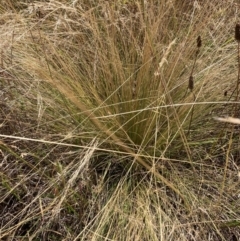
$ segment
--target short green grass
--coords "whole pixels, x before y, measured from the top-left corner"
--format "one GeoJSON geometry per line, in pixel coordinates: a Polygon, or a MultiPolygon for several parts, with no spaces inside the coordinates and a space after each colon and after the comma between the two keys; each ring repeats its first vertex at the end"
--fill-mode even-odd
{"type": "Polygon", "coordinates": [[[0,4],[0,32],[1,38],[0,67],[1,147],[0,178],[0,238],[8,240],[227,240],[239,240],[239,182],[238,177],[239,155],[238,126],[219,122],[212,117],[230,115],[237,117],[236,88],[238,71],[237,44],[234,38],[234,28],[238,17],[237,2],[229,1],[159,1],[55,1],[30,3],[9,0],[0,4]],[[196,44],[200,35],[202,42],[201,47],[196,44]],[[191,75],[193,82],[188,83],[191,75]]]}

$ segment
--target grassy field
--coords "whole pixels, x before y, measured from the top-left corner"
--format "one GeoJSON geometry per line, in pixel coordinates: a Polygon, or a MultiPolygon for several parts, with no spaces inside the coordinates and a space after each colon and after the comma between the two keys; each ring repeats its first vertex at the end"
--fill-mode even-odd
{"type": "Polygon", "coordinates": [[[28,1],[7,0],[0,2],[0,111],[0,240],[70,240],[122,240],[181,241],[220,240],[235,241],[240,240],[240,155],[239,142],[240,126],[221,119],[227,116],[239,118],[239,81],[240,63],[239,59],[240,31],[238,24],[240,1],[229,0],[221,1],[161,0],[111,1],[99,0],[28,1]]]}

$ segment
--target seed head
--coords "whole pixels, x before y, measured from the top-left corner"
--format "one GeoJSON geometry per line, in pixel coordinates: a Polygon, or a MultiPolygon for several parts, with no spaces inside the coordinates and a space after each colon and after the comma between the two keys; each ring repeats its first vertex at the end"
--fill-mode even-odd
{"type": "Polygon", "coordinates": [[[199,49],[202,45],[201,36],[198,36],[197,39],[197,46],[199,49]]]}
{"type": "Polygon", "coordinates": [[[188,88],[192,91],[194,87],[193,77],[192,74],[189,78],[189,81],[188,88]]]}
{"type": "Polygon", "coordinates": [[[239,43],[240,41],[240,24],[236,24],[235,29],[235,38],[239,43]]]}

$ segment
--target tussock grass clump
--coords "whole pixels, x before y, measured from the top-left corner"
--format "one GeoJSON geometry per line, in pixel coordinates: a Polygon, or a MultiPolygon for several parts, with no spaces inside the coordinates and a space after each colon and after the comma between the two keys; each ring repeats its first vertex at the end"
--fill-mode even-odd
{"type": "Polygon", "coordinates": [[[237,167],[235,156],[225,165],[224,160],[235,149],[235,144],[226,150],[225,145],[229,140],[227,130],[224,144],[219,137],[223,132],[216,126],[211,114],[227,109],[230,101],[226,100],[223,93],[236,87],[235,56],[236,46],[232,29],[235,16],[232,10],[235,6],[233,2],[171,1],[51,1],[47,2],[37,1],[31,4],[9,0],[0,6],[3,13],[0,18],[1,50],[0,73],[3,92],[1,96],[2,122],[1,144],[3,160],[1,205],[10,208],[14,216],[8,219],[6,210],[2,212],[3,222],[0,231],[0,238],[10,237],[19,239],[65,240],[200,240],[223,240],[231,233],[236,239],[239,234],[232,226],[239,226],[236,192],[237,183],[234,177],[237,167]]]}

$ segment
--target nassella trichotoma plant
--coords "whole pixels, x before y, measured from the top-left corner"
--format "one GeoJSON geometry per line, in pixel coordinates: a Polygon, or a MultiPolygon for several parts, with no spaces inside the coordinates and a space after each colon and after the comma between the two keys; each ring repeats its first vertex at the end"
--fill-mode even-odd
{"type": "MultiPolygon", "coordinates": [[[[48,108],[52,110],[51,115],[64,113],[69,115],[60,117],[67,120],[72,119],[67,124],[75,123],[71,135],[84,141],[97,137],[105,150],[116,151],[126,156],[138,166],[143,166],[179,194],[178,189],[156,170],[152,171],[152,166],[154,162],[177,157],[180,150],[184,153],[184,159],[193,164],[191,149],[187,139],[187,131],[190,125],[193,129],[203,115],[210,111],[203,105],[199,105],[198,111],[192,111],[192,96],[188,95],[183,99],[186,84],[190,71],[189,88],[197,96],[193,101],[202,100],[207,101],[212,90],[202,88],[209,80],[206,74],[210,59],[204,55],[205,60],[199,68],[203,69],[203,73],[197,77],[193,84],[193,70],[197,76],[196,61],[201,58],[199,51],[201,44],[200,37],[197,43],[197,54],[195,50],[195,41],[201,29],[201,36],[207,35],[208,31],[204,30],[208,23],[203,13],[199,13],[202,19],[201,24],[196,17],[189,21],[190,14],[180,22],[173,20],[179,15],[174,11],[182,6],[165,5],[161,8],[154,8],[154,2],[150,7],[155,10],[146,15],[147,6],[138,3],[133,13],[120,6],[99,2],[102,8],[94,7],[83,15],[81,9],[68,9],[68,17],[66,26],[61,20],[55,22],[48,15],[27,31],[25,45],[18,44],[27,49],[18,61],[28,72],[32,76],[36,76],[37,82],[42,89],[49,103],[48,108]],[[40,27],[44,21],[46,29],[40,27]],[[172,17],[172,10],[177,14],[172,17]],[[200,96],[204,90],[204,97],[200,96]],[[191,102],[191,109],[187,103],[191,102]],[[50,33],[54,33],[54,38],[50,33]],[[201,76],[202,80],[198,81],[201,76]]],[[[51,122],[57,124],[58,117],[51,122]]]]}

